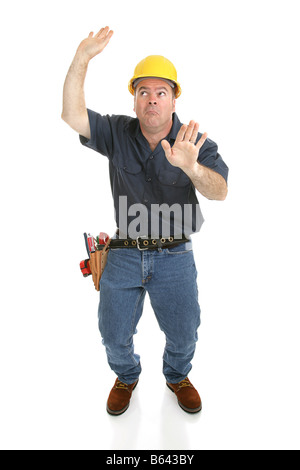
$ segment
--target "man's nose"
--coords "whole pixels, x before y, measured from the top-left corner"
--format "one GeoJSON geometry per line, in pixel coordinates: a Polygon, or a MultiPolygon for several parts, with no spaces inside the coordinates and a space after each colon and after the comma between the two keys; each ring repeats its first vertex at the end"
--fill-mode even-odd
{"type": "Polygon", "coordinates": [[[149,98],[149,104],[151,105],[155,105],[157,104],[156,97],[152,96],[149,98]]]}

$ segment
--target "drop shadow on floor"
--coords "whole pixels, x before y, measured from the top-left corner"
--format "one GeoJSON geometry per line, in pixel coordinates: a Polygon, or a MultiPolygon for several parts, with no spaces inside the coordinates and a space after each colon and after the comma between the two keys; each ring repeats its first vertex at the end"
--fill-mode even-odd
{"type": "Polygon", "coordinates": [[[122,415],[117,417],[108,415],[109,424],[111,432],[111,439],[110,450],[188,450],[196,448],[195,443],[197,436],[197,426],[201,419],[202,412],[194,414],[190,414],[185,412],[178,406],[176,397],[170,390],[164,389],[161,396],[161,401],[149,407],[150,400],[145,397],[137,387],[129,409],[122,415]],[[144,406],[147,402],[148,407],[144,406]]]}

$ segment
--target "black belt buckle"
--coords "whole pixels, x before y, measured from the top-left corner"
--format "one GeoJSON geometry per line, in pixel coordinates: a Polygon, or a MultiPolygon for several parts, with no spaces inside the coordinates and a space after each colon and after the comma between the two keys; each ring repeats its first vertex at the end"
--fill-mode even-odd
{"type": "Polygon", "coordinates": [[[146,236],[138,236],[136,239],[137,247],[139,251],[144,251],[149,249],[147,245],[149,245],[148,237],[146,236]],[[145,246],[143,247],[142,247],[139,245],[143,242],[138,239],[144,239],[143,245],[145,246]]]}

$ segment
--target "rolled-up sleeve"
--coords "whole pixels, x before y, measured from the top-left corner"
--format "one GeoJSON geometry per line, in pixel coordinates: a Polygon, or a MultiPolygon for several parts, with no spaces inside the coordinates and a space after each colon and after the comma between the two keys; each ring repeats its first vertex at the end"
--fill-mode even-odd
{"type": "Polygon", "coordinates": [[[215,171],[224,177],[224,178],[227,183],[229,170],[227,166],[218,152],[218,147],[216,143],[211,140],[212,139],[207,138],[200,150],[198,158],[198,162],[203,165],[215,171]]]}

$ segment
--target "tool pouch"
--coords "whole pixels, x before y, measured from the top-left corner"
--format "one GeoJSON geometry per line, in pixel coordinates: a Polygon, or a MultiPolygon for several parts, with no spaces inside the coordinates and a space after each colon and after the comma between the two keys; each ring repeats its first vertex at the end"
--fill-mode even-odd
{"type": "Polygon", "coordinates": [[[100,280],[104,270],[107,260],[107,258],[109,250],[109,246],[111,239],[109,239],[106,244],[102,250],[97,250],[94,252],[90,254],[90,269],[92,273],[93,283],[94,281],[95,288],[98,292],[100,289],[100,280]]]}

